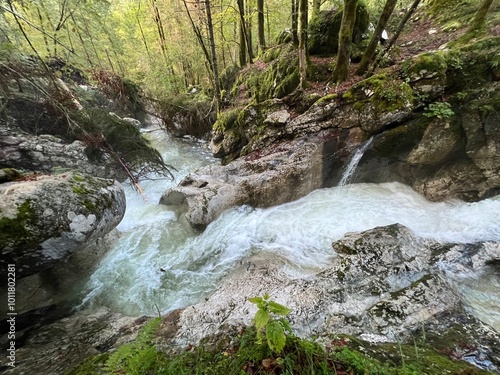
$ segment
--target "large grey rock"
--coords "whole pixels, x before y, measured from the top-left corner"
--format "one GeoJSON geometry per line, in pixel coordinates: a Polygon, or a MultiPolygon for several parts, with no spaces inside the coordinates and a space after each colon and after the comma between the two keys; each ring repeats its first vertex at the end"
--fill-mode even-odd
{"type": "Polygon", "coordinates": [[[86,150],[87,146],[82,142],[78,140],[68,144],[61,139],[51,135],[46,134],[37,136],[29,134],[12,125],[9,128],[4,122],[0,121],[0,167],[7,167],[39,172],[51,172],[65,170],[76,170],[93,176],[105,178],[124,179],[124,173],[105,163],[92,163],[87,156],[86,150]]]}
{"type": "Polygon", "coordinates": [[[238,205],[247,204],[257,207],[267,207],[287,202],[304,196],[313,190],[323,186],[323,144],[317,140],[298,139],[282,145],[278,148],[268,148],[239,159],[225,166],[215,165],[209,165],[189,175],[176,187],[165,192],[160,200],[160,204],[186,206],[186,218],[194,227],[203,228],[218,217],[224,210],[238,205]]]}
{"type": "Polygon", "coordinates": [[[0,263],[3,273],[8,264],[15,264],[17,277],[21,278],[48,269],[96,239],[102,237],[116,227],[123,217],[125,210],[125,197],[123,187],[117,182],[79,174],[66,174],[58,176],[39,176],[34,180],[0,184],[0,226],[0,246],[2,253],[0,263]]]}
{"type": "MultiPolygon", "coordinates": [[[[293,310],[289,316],[295,332],[303,336],[321,336],[332,332],[350,334],[376,341],[392,341],[407,336],[413,329],[442,314],[451,312],[465,314],[461,298],[446,280],[446,274],[441,270],[445,264],[462,272],[475,272],[486,264],[500,259],[500,244],[489,243],[472,245],[452,244],[442,244],[417,238],[406,228],[398,224],[358,233],[351,233],[333,244],[332,256],[336,255],[331,264],[325,266],[325,270],[309,277],[298,278],[286,272],[286,262],[278,256],[269,252],[244,261],[223,282],[210,298],[181,312],[178,322],[174,342],[183,345],[195,342],[208,335],[215,334],[230,327],[250,324],[256,310],[255,306],[247,302],[246,298],[269,293],[272,299],[287,306],[293,310]]],[[[495,341],[500,344],[498,332],[495,341]]]]}
{"type": "MultiPolygon", "coordinates": [[[[14,375],[27,375],[34,374],[45,375],[64,374],[88,357],[95,356],[135,339],[139,330],[149,318],[142,318],[128,317],[103,309],[95,312],[75,314],[35,330],[31,328],[23,330],[19,329],[16,333],[17,340],[16,361],[14,368],[4,366],[5,374],[14,375]]],[[[6,365],[5,360],[1,365],[6,365]]]]}

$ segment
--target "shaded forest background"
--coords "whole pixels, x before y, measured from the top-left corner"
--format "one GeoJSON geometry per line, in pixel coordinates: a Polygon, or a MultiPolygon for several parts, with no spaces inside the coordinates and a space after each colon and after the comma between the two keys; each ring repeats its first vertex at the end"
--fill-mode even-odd
{"type": "MultiPolygon", "coordinates": [[[[344,7],[344,0],[315,0],[309,3],[296,0],[281,1],[276,0],[128,0],[8,0],[0,4],[0,61],[4,63],[25,56],[36,56],[48,61],[78,68],[95,80],[111,80],[114,74],[132,80],[144,88],[149,97],[158,99],[185,92],[198,86],[210,93],[213,88],[213,60],[218,62],[218,73],[223,79],[233,68],[253,62],[256,56],[268,47],[276,44],[279,37],[288,30],[296,38],[297,28],[307,29],[307,21],[320,9],[344,7]],[[305,12],[305,25],[300,25],[299,4],[305,12]],[[211,20],[207,19],[207,5],[211,11],[211,20]],[[212,41],[214,48],[214,56],[210,50],[212,41]]],[[[394,3],[393,17],[388,21],[396,26],[414,0],[402,0],[394,3]]],[[[385,1],[365,0],[371,21],[374,25],[384,9],[385,1]]],[[[460,0],[466,3],[480,3],[474,0],[460,0]]]]}

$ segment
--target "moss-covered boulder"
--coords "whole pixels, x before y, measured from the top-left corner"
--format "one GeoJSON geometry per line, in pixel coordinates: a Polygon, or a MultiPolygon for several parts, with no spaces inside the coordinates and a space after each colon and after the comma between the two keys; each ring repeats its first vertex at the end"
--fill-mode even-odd
{"type": "MultiPolygon", "coordinates": [[[[310,54],[331,55],[336,53],[338,48],[338,36],[342,22],[343,10],[337,10],[333,8],[318,12],[311,20],[309,24],[309,38],[308,45],[310,54]]],[[[352,40],[355,45],[361,41],[363,34],[367,32],[369,24],[369,14],[364,4],[359,1],[356,11],[356,18],[352,40]]]]}
{"type": "Polygon", "coordinates": [[[82,248],[91,241],[103,236],[116,227],[123,217],[125,210],[125,199],[123,187],[114,181],[96,178],[79,174],[67,174],[58,176],[40,176],[32,181],[23,181],[0,184],[0,247],[2,254],[0,264],[2,273],[6,273],[7,264],[15,264],[17,277],[21,278],[37,273],[54,266],[72,253],[82,248]]]}
{"type": "Polygon", "coordinates": [[[214,135],[211,141],[211,146],[214,156],[222,158],[224,163],[226,163],[240,156],[246,155],[251,152],[266,145],[280,137],[283,129],[289,121],[291,116],[287,105],[278,99],[270,99],[260,103],[252,103],[242,108],[233,108],[219,114],[218,118],[214,125],[214,135]]]}
{"type": "Polygon", "coordinates": [[[291,44],[283,44],[268,49],[256,63],[241,72],[235,83],[231,92],[233,97],[244,95],[258,103],[275,98],[282,98],[295,90],[299,83],[299,71],[296,47],[291,44]]]}
{"type": "Polygon", "coordinates": [[[400,79],[384,73],[370,77],[357,83],[349,90],[341,94],[329,94],[318,100],[303,114],[292,119],[287,125],[285,131],[290,134],[300,134],[304,132],[309,133],[328,128],[339,128],[348,129],[358,127],[368,134],[376,134],[396,123],[401,122],[410,117],[411,113],[415,108],[415,103],[413,91],[409,84],[400,79]]]}

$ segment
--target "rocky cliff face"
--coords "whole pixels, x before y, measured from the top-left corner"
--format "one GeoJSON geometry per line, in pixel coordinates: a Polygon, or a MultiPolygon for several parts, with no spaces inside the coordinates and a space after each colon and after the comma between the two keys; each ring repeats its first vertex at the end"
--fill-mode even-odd
{"type": "Polygon", "coordinates": [[[311,95],[301,98],[302,106],[314,99],[305,112],[297,116],[285,101],[275,99],[251,104],[238,113],[228,112],[219,118],[213,142],[214,153],[227,162],[237,156],[247,155],[288,139],[327,130],[336,132],[338,141],[334,146],[329,145],[329,155],[323,160],[335,160],[325,167],[329,170],[322,186],[330,186],[339,180],[340,168],[346,162],[350,152],[370,137],[375,136],[372,149],[363,157],[358,174],[359,182],[400,181],[410,185],[431,200],[441,200],[452,198],[474,201],[497,194],[500,190],[500,151],[498,103],[498,82],[500,75],[497,65],[492,63],[500,50],[500,38],[492,37],[460,48],[426,53],[416,56],[403,64],[357,83],[347,90],[318,99],[311,95]]]}

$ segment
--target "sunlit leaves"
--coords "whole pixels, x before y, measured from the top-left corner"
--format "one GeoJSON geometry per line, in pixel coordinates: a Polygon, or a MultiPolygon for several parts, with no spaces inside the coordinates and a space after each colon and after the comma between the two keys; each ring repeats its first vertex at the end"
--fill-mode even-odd
{"type": "Polygon", "coordinates": [[[265,336],[268,347],[274,352],[279,353],[282,351],[286,343],[286,335],[291,333],[291,328],[289,323],[284,317],[276,319],[272,315],[284,316],[288,315],[292,310],[269,299],[269,295],[267,293],[262,297],[254,297],[248,298],[248,301],[257,305],[258,309],[256,313],[253,321],[257,331],[257,342],[262,343],[265,331],[265,336]]]}

